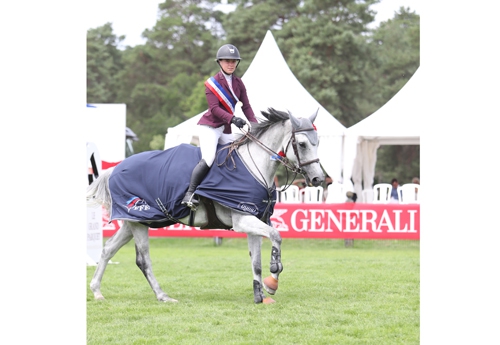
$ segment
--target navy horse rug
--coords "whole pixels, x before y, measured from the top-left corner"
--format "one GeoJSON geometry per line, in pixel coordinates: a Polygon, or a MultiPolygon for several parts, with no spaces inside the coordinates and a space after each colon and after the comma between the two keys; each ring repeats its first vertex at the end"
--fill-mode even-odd
{"type": "MultiPolygon", "coordinates": [[[[167,150],[158,150],[139,153],[131,156],[124,160],[115,167],[109,179],[109,185],[112,202],[110,221],[118,219],[125,220],[137,221],[154,228],[162,227],[178,223],[177,219],[187,217],[191,210],[181,202],[188,188],[192,171],[201,158],[200,148],[185,143],[167,150]]],[[[276,189],[274,184],[268,189],[249,171],[235,149],[231,151],[229,146],[224,146],[219,145],[215,161],[205,178],[196,190],[196,194],[218,202],[222,205],[254,215],[268,223],[273,212],[276,199],[276,189]]]]}

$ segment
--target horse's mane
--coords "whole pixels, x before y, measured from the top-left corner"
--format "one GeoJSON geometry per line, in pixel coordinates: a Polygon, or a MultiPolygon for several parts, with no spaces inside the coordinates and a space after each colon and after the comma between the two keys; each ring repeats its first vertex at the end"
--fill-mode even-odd
{"type": "MultiPolygon", "coordinates": [[[[259,137],[268,130],[271,126],[275,124],[289,119],[289,114],[286,112],[280,111],[273,108],[268,108],[267,112],[262,110],[261,113],[266,119],[258,123],[252,123],[250,132],[254,137],[259,137]]],[[[241,144],[245,143],[250,139],[246,138],[241,144]]]]}

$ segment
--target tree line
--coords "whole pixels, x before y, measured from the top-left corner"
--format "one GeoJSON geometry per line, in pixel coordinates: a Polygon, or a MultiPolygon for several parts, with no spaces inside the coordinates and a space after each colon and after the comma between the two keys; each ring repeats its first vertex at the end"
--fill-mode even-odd
{"type": "MultiPolygon", "coordinates": [[[[166,130],[207,109],[204,91],[204,81],[220,69],[214,60],[218,48],[227,42],[238,47],[242,60],[235,73],[240,76],[244,75],[266,34],[270,30],[291,70],[308,92],[344,126],[350,127],[376,111],[398,92],[411,77],[420,65],[420,16],[410,9],[402,7],[394,13],[394,17],[381,23],[374,29],[369,28],[376,14],[370,7],[380,0],[294,0],[290,1],[272,0],[229,0],[235,9],[227,14],[219,9],[219,0],[168,0],[158,5],[158,19],[153,28],[144,30],[145,44],[121,48],[125,36],[116,36],[110,23],[87,31],[87,103],[125,103],[127,107],[127,126],[135,132],[140,140],[134,143],[135,152],[163,149],[166,130]]],[[[380,146],[374,182],[386,182],[394,177],[405,183],[419,175],[419,146],[396,146],[380,146]]],[[[269,76],[270,82],[277,76],[269,76]]]]}

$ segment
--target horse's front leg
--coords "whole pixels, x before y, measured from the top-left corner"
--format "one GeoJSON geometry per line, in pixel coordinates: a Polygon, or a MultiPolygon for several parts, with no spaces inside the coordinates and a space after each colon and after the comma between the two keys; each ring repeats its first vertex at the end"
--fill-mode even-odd
{"type": "MultiPolygon", "coordinates": [[[[280,272],[283,270],[283,266],[281,262],[281,237],[278,231],[272,227],[264,223],[255,217],[247,214],[243,214],[239,212],[233,211],[232,222],[233,220],[233,227],[235,231],[247,233],[249,240],[251,235],[256,236],[263,236],[270,239],[272,245],[271,260],[270,266],[271,276],[265,278],[262,285],[268,293],[275,294],[278,287],[278,280],[280,272]]],[[[255,260],[253,256],[251,261],[255,260]]],[[[254,261],[252,266],[255,266],[254,261]]],[[[259,254],[260,252],[260,246],[259,248],[259,254]]]]}
{"type": "Polygon", "coordinates": [[[253,281],[254,303],[260,303],[269,304],[276,302],[271,298],[265,296],[263,292],[262,277],[261,252],[262,240],[262,236],[247,234],[248,240],[249,254],[251,259],[251,263],[253,276],[253,281]]]}
{"type": "Polygon", "coordinates": [[[281,245],[282,241],[281,236],[277,230],[272,227],[268,227],[271,229],[269,237],[271,241],[272,245],[271,253],[270,268],[271,276],[266,277],[263,282],[264,288],[269,294],[274,295],[278,288],[278,284],[279,274],[283,271],[283,266],[281,260],[281,245]]]}
{"type": "Polygon", "coordinates": [[[136,263],[146,278],[152,289],[155,294],[158,301],[167,302],[179,302],[174,299],[169,297],[161,288],[153,273],[152,267],[152,263],[150,258],[149,249],[149,230],[147,226],[137,223],[132,229],[133,237],[134,235],[136,254],[136,263]]]}

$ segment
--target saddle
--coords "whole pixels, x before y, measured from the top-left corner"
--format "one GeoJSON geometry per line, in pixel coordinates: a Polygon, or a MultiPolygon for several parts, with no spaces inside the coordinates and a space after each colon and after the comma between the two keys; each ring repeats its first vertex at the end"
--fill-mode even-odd
{"type": "MultiPolygon", "coordinates": [[[[202,196],[200,196],[200,202],[205,206],[207,218],[207,222],[200,227],[200,229],[223,229],[228,230],[233,228],[228,226],[221,222],[217,216],[213,200],[202,196]]],[[[189,226],[193,226],[194,218],[196,211],[191,210],[189,220],[189,226]]]]}

